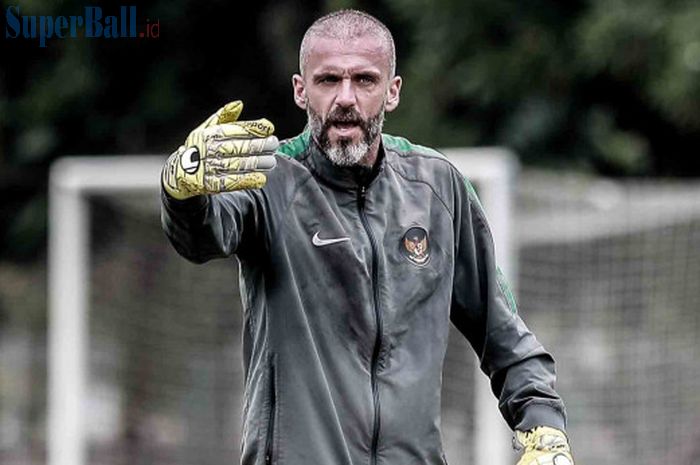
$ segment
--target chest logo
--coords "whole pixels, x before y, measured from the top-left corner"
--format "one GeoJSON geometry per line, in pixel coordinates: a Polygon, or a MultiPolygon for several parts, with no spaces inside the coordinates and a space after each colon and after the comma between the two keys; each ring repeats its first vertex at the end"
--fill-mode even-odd
{"type": "Polygon", "coordinates": [[[404,256],[416,265],[423,265],[427,263],[430,257],[429,244],[427,231],[420,227],[412,227],[406,231],[403,237],[400,249],[404,256]]]}
{"type": "Polygon", "coordinates": [[[350,241],[350,238],[348,237],[333,238],[323,239],[319,237],[319,232],[316,232],[312,238],[312,245],[319,247],[333,244],[346,241],[350,241]]]}

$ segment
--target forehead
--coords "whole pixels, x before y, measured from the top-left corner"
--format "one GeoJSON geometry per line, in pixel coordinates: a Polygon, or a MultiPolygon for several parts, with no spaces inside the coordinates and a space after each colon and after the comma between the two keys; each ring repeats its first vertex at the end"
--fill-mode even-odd
{"type": "Polygon", "coordinates": [[[390,52],[387,44],[381,39],[373,35],[366,35],[344,40],[320,36],[310,38],[306,61],[306,72],[312,73],[330,70],[350,71],[362,68],[366,70],[370,67],[383,74],[388,74],[390,65],[390,52]]]}

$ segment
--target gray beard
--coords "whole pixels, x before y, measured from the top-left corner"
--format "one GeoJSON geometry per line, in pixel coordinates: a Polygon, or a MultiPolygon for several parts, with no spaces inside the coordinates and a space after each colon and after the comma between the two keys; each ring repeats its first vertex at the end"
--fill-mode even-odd
{"type": "Polygon", "coordinates": [[[331,143],[328,137],[328,132],[331,126],[323,121],[320,115],[313,110],[307,101],[307,110],[308,126],[314,139],[319,145],[329,160],[335,165],[345,167],[358,165],[369,152],[372,145],[377,139],[381,133],[383,127],[385,112],[384,105],[379,113],[362,122],[360,126],[363,133],[362,139],[358,143],[353,143],[349,140],[342,139],[335,144],[331,143]]]}
{"type": "Polygon", "coordinates": [[[362,159],[366,156],[369,151],[370,145],[365,141],[363,140],[354,144],[344,141],[340,141],[339,145],[333,145],[325,149],[326,154],[332,163],[339,166],[353,166],[359,164],[362,159]]]}

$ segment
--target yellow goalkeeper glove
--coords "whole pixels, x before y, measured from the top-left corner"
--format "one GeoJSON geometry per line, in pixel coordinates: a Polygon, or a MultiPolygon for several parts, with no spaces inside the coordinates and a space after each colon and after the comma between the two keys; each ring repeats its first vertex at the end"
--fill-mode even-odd
{"type": "Polygon", "coordinates": [[[177,199],[185,199],[192,196],[263,187],[267,181],[266,172],[272,169],[277,163],[273,155],[279,144],[277,138],[273,136],[274,126],[269,120],[237,121],[243,107],[242,101],[234,101],[225,105],[191,132],[183,145],[170,155],[162,172],[162,184],[167,193],[177,199]]]}
{"type": "Polygon", "coordinates": [[[525,432],[521,431],[515,431],[514,444],[516,450],[522,451],[522,456],[516,465],[574,465],[574,463],[567,437],[565,433],[557,429],[545,426],[541,426],[525,432]]]}

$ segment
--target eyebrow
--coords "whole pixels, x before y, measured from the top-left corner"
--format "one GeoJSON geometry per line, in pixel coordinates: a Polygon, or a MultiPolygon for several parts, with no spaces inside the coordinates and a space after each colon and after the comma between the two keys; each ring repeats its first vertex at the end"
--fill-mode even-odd
{"type": "MultiPolygon", "coordinates": [[[[315,80],[325,77],[334,76],[341,76],[345,74],[345,70],[342,70],[338,68],[333,67],[331,68],[325,68],[312,74],[311,77],[315,80]]],[[[349,70],[349,74],[352,76],[366,76],[377,77],[382,75],[381,71],[371,68],[359,68],[355,70],[349,70]]]]}

